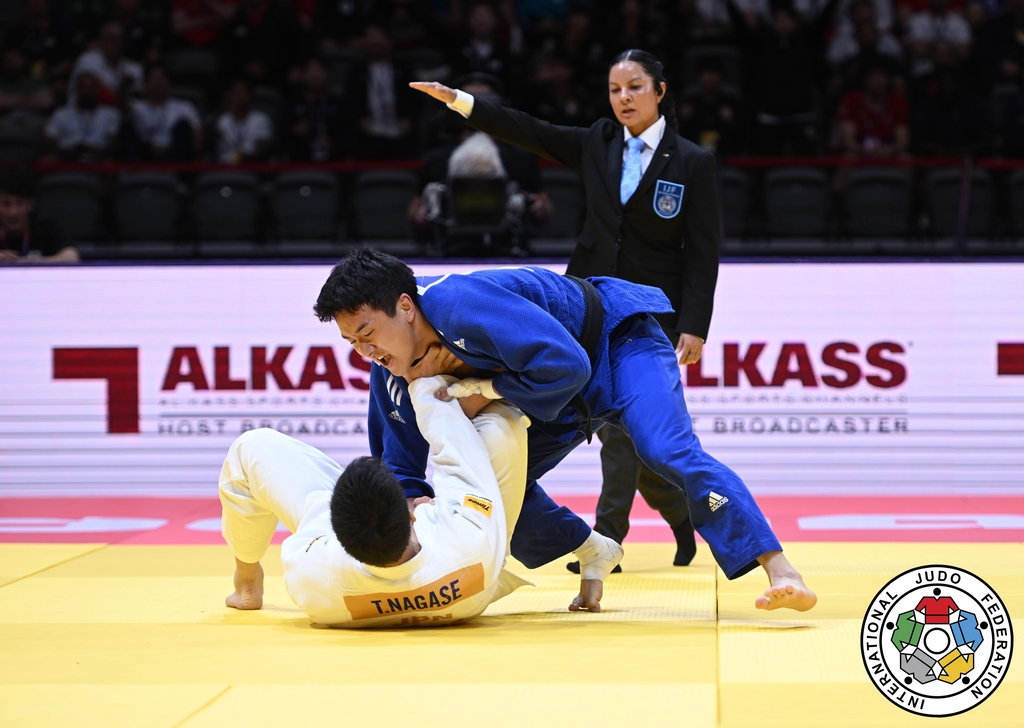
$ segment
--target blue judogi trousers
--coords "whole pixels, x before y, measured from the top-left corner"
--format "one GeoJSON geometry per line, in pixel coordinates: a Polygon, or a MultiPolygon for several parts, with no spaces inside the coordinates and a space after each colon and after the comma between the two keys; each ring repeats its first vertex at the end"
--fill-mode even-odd
{"type": "MultiPolygon", "coordinates": [[[[613,391],[612,404],[607,411],[595,413],[594,424],[615,424],[628,432],[642,461],[651,469],[685,491],[693,527],[709,545],[716,561],[730,580],[757,567],[757,556],[782,548],[741,477],[701,449],[686,408],[676,355],[666,335],[650,314],[629,317],[612,332],[609,353],[613,391]],[[712,491],[716,494],[714,512],[710,500],[712,491]]],[[[534,423],[529,430],[529,465],[526,495],[511,543],[512,554],[529,568],[535,568],[577,549],[590,534],[591,528],[567,508],[558,506],[536,482],[587,437],[577,424],[534,423]]]]}

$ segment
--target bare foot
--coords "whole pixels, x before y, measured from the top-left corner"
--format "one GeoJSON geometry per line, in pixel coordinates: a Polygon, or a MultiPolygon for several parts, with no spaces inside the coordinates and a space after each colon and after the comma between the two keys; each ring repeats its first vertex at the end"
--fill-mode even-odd
{"type": "Polygon", "coordinates": [[[755,605],[756,609],[771,610],[783,608],[806,611],[815,606],[817,599],[815,593],[808,588],[799,573],[788,561],[781,551],[767,553],[758,559],[768,574],[771,586],[763,595],[756,598],[755,605]]]}
{"type": "Polygon", "coordinates": [[[580,611],[601,612],[600,601],[603,595],[603,581],[596,579],[581,579],[580,593],[574,598],[569,607],[569,611],[580,611]]]}
{"type": "Polygon", "coordinates": [[[235,591],[225,599],[226,606],[241,610],[258,610],[262,608],[264,587],[264,573],[260,563],[250,564],[236,560],[236,571],[234,577],[234,583],[235,591]]]}

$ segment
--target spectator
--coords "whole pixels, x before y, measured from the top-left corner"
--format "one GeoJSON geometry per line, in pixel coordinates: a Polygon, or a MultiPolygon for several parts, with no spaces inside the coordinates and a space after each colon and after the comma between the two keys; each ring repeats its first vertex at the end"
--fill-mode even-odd
{"type": "Polygon", "coordinates": [[[875,24],[878,31],[882,34],[891,34],[896,20],[895,13],[892,0],[867,0],[871,7],[870,15],[862,9],[855,11],[853,7],[864,0],[841,0],[837,16],[836,29],[837,35],[851,36],[858,20],[868,16],[875,24]]]}
{"type": "Polygon", "coordinates": [[[726,155],[737,152],[740,146],[741,128],[739,122],[738,100],[723,92],[723,74],[720,64],[712,60],[702,62],[697,74],[697,90],[686,95],[679,109],[679,134],[715,155],[726,155]]]}
{"type": "Polygon", "coordinates": [[[19,28],[14,29],[8,40],[9,45],[19,47],[24,54],[31,73],[42,76],[65,81],[70,72],[75,53],[70,35],[59,31],[51,24],[49,0],[25,0],[23,22],[19,28]]]}
{"type": "Polygon", "coordinates": [[[202,123],[196,108],[188,101],[168,98],[168,80],[165,70],[160,66],[151,66],[147,72],[142,99],[132,101],[129,106],[129,116],[122,125],[122,158],[129,160],[154,160],[187,161],[193,159],[197,151],[202,148],[202,123]]]}
{"type": "Polygon", "coordinates": [[[643,48],[662,56],[661,48],[667,28],[667,19],[658,17],[651,7],[645,8],[640,0],[622,0],[612,17],[606,39],[606,49],[614,53],[635,48],[643,48]]]}
{"type": "MultiPolygon", "coordinates": [[[[521,149],[497,140],[496,149],[499,156],[498,161],[493,163],[494,168],[503,170],[510,181],[517,183],[519,190],[527,195],[529,215],[535,224],[542,225],[550,219],[552,212],[551,198],[543,189],[543,184],[535,156],[521,149]]],[[[447,130],[446,139],[441,146],[426,153],[420,176],[420,190],[432,183],[445,183],[449,176],[449,162],[454,152],[476,133],[451,114],[446,114],[447,130]]],[[[477,98],[501,101],[501,88],[499,79],[481,74],[473,74],[456,82],[459,88],[477,98]]],[[[425,224],[426,214],[422,196],[417,195],[409,207],[409,218],[418,226],[425,224]]]]}
{"type": "Polygon", "coordinates": [[[282,85],[298,60],[300,49],[300,28],[291,8],[281,3],[268,0],[241,0],[236,12],[226,25],[222,40],[222,50],[229,72],[236,77],[241,77],[254,84],[282,85]]]}
{"type": "Polygon", "coordinates": [[[899,42],[878,19],[874,0],[854,0],[849,6],[847,22],[840,25],[836,34],[828,45],[827,60],[834,68],[840,68],[859,55],[863,55],[870,49],[876,55],[898,60],[902,55],[902,47],[899,42]]]}
{"type": "Polygon", "coordinates": [[[369,23],[373,8],[371,4],[346,0],[335,2],[321,0],[317,5],[313,27],[318,36],[321,49],[330,49],[348,46],[359,39],[369,23]]]}
{"type": "Polygon", "coordinates": [[[913,15],[908,24],[907,40],[911,51],[911,77],[919,78],[931,72],[934,68],[935,47],[937,43],[947,43],[951,48],[957,61],[966,59],[970,51],[971,37],[970,27],[961,15],[950,10],[949,0],[928,0],[928,9],[913,15]]]}
{"type": "Polygon", "coordinates": [[[513,59],[506,43],[502,42],[498,36],[499,20],[495,7],[484,0],[478,0],[470,8],[468,20],[468,34],[461,46],[453,55],[453,74],[464,75],[470,73],[484,73],[497,77],[508,88],[512,88],[515,81],[513,59]]]}
{"type": "Polygon", "coordinates": [[[907,153],[909,138],[909,107],[903,95],[893,90],[890,74],[886,65],[879,63],[866,70],[864,90],[850,92],[842,99],[838,119],[841,129],[843,149],[847,154],[879,158],[894,157],[907,153]]]}
{"type": "Polygon", "coordinates": [[[916,102],[913,123],[914,148],[918,154],[926,155],[947,156],[978,153],[987,147],[990,137],[990,126],[985,108],[979,99],[967,91],[964,74],[954,65],[944,65],[937,68],[930,77],[927,86],[916,102]]]}
{"type": "Polygon", "coordinates": [[[188,46],[201,47],[210,45],[219,39],[226,21],[234,15],[237,0],[172,0],[171,11],[171,26],[173,34],[188,46]]]}
{"type": "Polygon", "coordinates": [[[538,118],[555,124],[575,126],[587,126],[593,121],[586,89],[577,82],[572,65],[564,58],[559,55],[550,55],[540,62],[535,79],[527,96],[529,113],[538,118]]]}
{"type": "Polygon", "coordinates": [[[800,22],[789,0],[773,0],[773,17],[770,25],[756,15],[743,13],[732,0],[728,9],[749,69],[747,95],[755,115],[754,148],[758,153],[773,155],[788,153],[807,155],[816,153],[819,147],[817,126],[819,119],[814,107],[813,90],[824,53],[824,33],[830,22],[838,0],[829,0],[813,22],[800,22]]]}
{"type": "Polygon", "coordinates": [[[77,249],[67,243],[64,235],[57,226],[33,214],[35,195],[32,177],[27,170],[16,168],[0,169],[0,263],[78,262],[80,258],[77,249]]]}
{"type": "Polygon", "coordinates": [[[139,90],[142,84],[144,74],[141,64],[123,56],[124,30],[120,23],[112,21],[106,23],[101,27],[96,47],[82,54],[74,64],[69,82],[72,98],[77,87],[77,78],[84,73],[91,73],[100,83],[100,103],[115,106],[119,105],[123,94],[139,90]]]}
{"type": "Polygon", "coordinates": [[[520,0],[515,4],[519,22],[527,34],[532,35],[555,34],[562,25],[570,7],[575,4],[572,0],[520,0]]]}
{"type": "Polygon", "coordinates": [[[341,99],[329,92],[327,86],[328,78],[326,70],[320,61],[314,58],[307,62],[303,74],[303,90],[290,106],[286,118],[285,127],[288,131],[288,149],[292,160],[326,161],[336,154],[341,136],[343,119],[341,99]]]}
{"type": "Polygon", "coordinates": [[[97,161],[111,156],[114,150],[120,124],[120,114],[116,108],[100,104],[101,82],[91,71],[83,71],[77,75],[75,96],[66,105],[57,109],[49,119],[44,129],[44,155],[49,158],[58,158],[70,161],[97,161]]]}
{"type": "Polygon", "coordinates": [[[830,82],[830,99],[841,99],[845,94],[864,87],[866,71],[870,68],[880,65],[887,67],[893,79],[894,85],[902,91],[904,87],[902,59],[902,47],[890,36],[881,35],[874,23],[869,20],[859,20],[855,29],[856,54],[846,59],[837,69],[830,82]],[[893,47],[886,42],[887,38],[893,41],[893,47]]]}
{"type": "MultiPolygon", "coordinates": [[[[914,15],[928,10],[931,0],[895,0],[896,6],[896,25],[905,29],[909,26],[911,20],[914,15]]],[[[966,8],[967,0],[950,0],[949,5],[950,10],[963,14],[966,8]]],[[[999,2],[1002,0],[993,0],[999,2]]]]}
{"type": "Polygon", "coordinates": [[[220,115],[216,123],[217,141],[216,157],[218,161],[229,164],[264,159],[268,156],[273,138],[272,124],[269,117],[263,112],[251,109],[251,94],[249,84],[243,79],[239,79],[231,86],[226,111],[220,115]]]}
{"type": "Polygon", "coordinates": [[[35,113],[47,113],[53,106],[53,95],[42,74],[29,72],[25,56],[19,46],[8,46],[0,56],[0,113],[14,112],[20,114],[35,113]]]}
{"type": "Polygon", "coordinates": [[[995,85],[1008,83],[1021,84],[1024,80],[1024,0],[1008,0],[1004,11],[987,20],[977,28],[977,41],[974,46],[974,61],[985,92],[989,91],[995,85]]]}
{"type": "Polygon", "coordinates": [[[122,25],[124,32],[124,56],[146,64],[158,63],[164,48],[166,28],[163,3],[147,3],[140,8],[140,0],[116,0],[113,19],[122,25]]]}
{"type": "Polygon", "coordinates": [[[352,70],[346,94],[349,110],[355,120],[356,156],[367,159],[391,159],[411,156],[412,107],[413,99],[408,84],[412,79],[410,70],[392,60],[392,46],[390,38],[380,26],[371,25],[366,28],[362,41],[367,60],[352,70]]]}
{"type": "Polygon", "coordinates": [[[564,32],[555,51],[571,64],[577,79],[589,87],[601,88],[603,94],[606,61],[603,46],[598,40],[590,14],[586,8],[578,6],[571,9],[567,17],[564,32]]]}

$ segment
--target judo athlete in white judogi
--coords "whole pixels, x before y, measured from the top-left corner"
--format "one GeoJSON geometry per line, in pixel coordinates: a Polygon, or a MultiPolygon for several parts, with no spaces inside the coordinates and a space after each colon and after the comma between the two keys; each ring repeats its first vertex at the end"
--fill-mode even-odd
{"type": "Polygon", "coordinates": [[[331,496],[343,468],[315,448],[270,429],[253,430],[240,436],[232,445],[222,470],[219,489],[223,508],[223,534],[236,559],[235,591],[227,600],[228,606],[252,610],[262,607],[262,561],[279,520],[293,533],[282,544],[281,556],[287,593],[315,622],[336,627],[438,626],[455,624],[481,614],[489,604],[528,582],[503,569],[512,531],[520,513],[526,480],[528,418],[514,405],[496,400],[470,422],[457,402],[441,402],[433,393],[456,380],[440,376],[413,381],[408,390],[430,450],[435,498],[410,499],[410,541],[398,563],[376,567],[359,561],[344,550],[332,526],[331,496]]]}

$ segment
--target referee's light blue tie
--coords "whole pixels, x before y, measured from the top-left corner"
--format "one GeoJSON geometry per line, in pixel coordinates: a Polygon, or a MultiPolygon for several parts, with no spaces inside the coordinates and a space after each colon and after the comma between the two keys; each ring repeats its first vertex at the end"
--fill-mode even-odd
{"type": "Polygon", "coordinates": [[[628,150],[624,161],[620,187],[620,203],[625,204],[637,189],[642,176],[641,171],[642,151],[646,145],[644,141],[634,136],[626,141],[628,150]]]}

